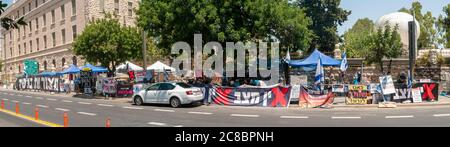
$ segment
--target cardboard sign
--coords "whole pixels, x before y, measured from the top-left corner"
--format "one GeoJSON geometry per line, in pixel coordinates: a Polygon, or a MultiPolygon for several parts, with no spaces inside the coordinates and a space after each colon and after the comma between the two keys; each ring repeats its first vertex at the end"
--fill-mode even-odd
{"type": "Polygon", "coordinates": [[[348,88],[349,89],[348,94],[346,100],[346,104],[351,105],[362,105],[367,104],[369,103],[369,99],[372,99],[367,85],[349,85],[348,88]]]}
{"type": "Polygon", "coordinates": [[[291,91],[290,97],[291,99],[294,98],[299,98],[300,94],[300,87],[302,86],[298,85],[293,85],[291,91]]]}
{"type": "Polygon", "coordinates": [[[412,94],[413,102],[416,103],[420,103],[422,102],[422,98],[420,90],[420,88],[413,88],[412,90],[412,94]]]}
{"type": "Polygon", "coordinates": [[[345,85],[333,85],[332,88],[332,92],[339,93],[343,93],[344,91],[344,89],[345,85]]]}
{"type": "Polygon", "coordinates": [[[393,82],[392,77],[390,76],[384,76],[379,78],[380,80],[381,87],[384,95],[391,94],[395,94],[396,92],[393,82]]]}

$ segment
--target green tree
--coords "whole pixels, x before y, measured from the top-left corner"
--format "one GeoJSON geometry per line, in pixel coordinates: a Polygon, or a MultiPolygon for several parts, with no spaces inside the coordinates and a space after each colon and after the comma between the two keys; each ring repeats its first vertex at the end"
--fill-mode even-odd
{"type": "Polygon", "coordinates": [[[142,42],[139,31],[136,28],[123,26],[119,24],[118,20],[111,17],[106,17],[108,18],[95,20],[92,23],[88,24],[82,34],[78,36],[73,44],[73,51],[76,55],[80,55],[84,57],[87,62],[96,63],[101,63],[102,66],[106,66],[112,72],[114,72],[117,65],[126,61],[134,59],[139,57],[142,55],[141,50],[141,44],[142,42]]]}
{"type": "Polygon", "coordinates": [[[435,26],[436,18],[432,16],[432,12],[428,11],[424,14],[422,14],[422,5],[418,2],[413,2],[411,8],[409,9],[403,8],[399,10],[399,12],[403,12],[411,14],[411,15],[415,15],[416,20],[419,22],[420,26],[420,31],[421,33],[417,42],[418,48],[419,49],[431,48],[437,41],[436,35],[437,31],[436,32],[435,26]]]}
{"type": "Polygon", "coordinates": [[[149,31],[151,36],[155,38],[157,47],[168,52],[173,44],[179,41],[183,41],[193,45],[194,39],[194,34],[202,34],[204,42],[216,41],[224,45],[225,42],[250,41],[262,40],[269,41],[273,39],[278,39],[281,43],[282,49],[291,48],[292,51],[304,49],[309,45],[311,33],[307,27],[311,21],[300,8],[290,5],[287,0],[252,0],[230,1],[192,0],[143,0],[140,5],[138,12],[138,25],[148,31],[149,31]]]}
{"type": "MultiPolygon", "coordinates": [[[[25,22],[23,17],[20,18],[16,20],[12,19],[8,17],[1,17],[0,19],[1,23],[1,27],[7,30],[12,29],[16,29],[21,25],[26,25],[26,22],[25,22]]],[[[5,9],[8,5],[2,1],[0,1],[0,15],[2,15],[4,13],[5,9]]]]}
{"type": "Polygon", "coordinates": [[[313,51],[316,47],[317,48],[322,51],[329,52],[333,51],[336,44],[340,41],[337,32],[337,26],[340,25],[347,20],[347,18],[351,13],[351,11],[348,11],[339,7],[340,5],[340,0],[296,0],[296,4],[300,7],[305,9],[307,16],[311,18],[313,23],[308,28],[314,32],[313,39],[309,47],[309,51],[313,51]]]}
{"type": "Polygon", "coordinates": [[[363,18],[365,19],[360,19],[353,25],[351,29],[344,33],[344,47],[349,58],[365,58],[369,50],[368,45],[369,38],[372,33],[374,32],[375,26],[373,21],[367,18],[363,18]]]}
{"type": "Polygon", "coordinates": [[[450,4],[449,4],[443,8],[444,16],[440,16],[438,20],[439,32],[441,37],[440,42],[443,45],[447,48],[450,48],[450,13],[450,4]]]}
{"type": "Polygon", "coordinates": [[[384,73],[383,62],[382,63],[383,58],[395,58],[401,55],[402,47],[400,36],[398,33],[398,25],[393,28],[392,28],[388,25],[387,25],[383,28],[379,27],[376,32],[371,34],[368,43],[368,55],[366,56],[366,60],[368,64],[370,64],[375,63],[379,65],[382,73],[384,73]]]}

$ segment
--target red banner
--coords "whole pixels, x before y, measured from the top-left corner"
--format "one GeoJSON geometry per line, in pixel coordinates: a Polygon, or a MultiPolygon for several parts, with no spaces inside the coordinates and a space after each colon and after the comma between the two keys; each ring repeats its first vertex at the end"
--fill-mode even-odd
{"type": "Polygon", "coordinates": [[[303,87],[301,87],[301,89],[299,101],[299,106],[302,108],[308,108],[312,107],[313,108],[317,107],[330,105],[333,103],[334,99],[334,95],[331,91],[326,95],[313,95],[309,94],[307,90],[303,87]]]}

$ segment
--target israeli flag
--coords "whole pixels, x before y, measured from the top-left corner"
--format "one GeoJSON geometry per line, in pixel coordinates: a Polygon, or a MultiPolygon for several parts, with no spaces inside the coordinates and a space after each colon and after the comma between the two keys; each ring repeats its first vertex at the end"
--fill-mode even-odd
{"type": "Polygon", "coordinates": [[[289,63],[289,62],[291,59],[290,54],[290,50],[288,48],[286,55],[286,57],[285,58],[288,63],[289,63]]]}
{"type": "Polygon", "coordinates": [[[316,72],[315,77],[315,84],[319,84],[324,82],[324,71],[321,59],[320,57],[319,60],[317,64],[316,72]]]}
{"type": "Polygon", "coordinates": [[[407,85],[408,89],[411,89],[412,87],[412,82],[413,84],[411,73],[412,72],[408,71],[408,78],[407,85]]]}
{"type": "Polygon", "coordinates": [[[342,55],[342,59],[340,68],[341,70],[341,71],[345,72],[348,68],[348,63],[346,55],[346,54],[345,50],[342,55]]]}

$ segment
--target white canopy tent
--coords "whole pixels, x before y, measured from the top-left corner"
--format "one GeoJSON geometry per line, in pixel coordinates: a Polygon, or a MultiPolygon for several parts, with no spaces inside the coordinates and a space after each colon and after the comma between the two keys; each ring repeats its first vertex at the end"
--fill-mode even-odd
{"type": "Polygon", "coordinates": [[[147,66],[147,70],[154,70],[156,72],[163,72],[165,70],[170,70],[171,72],[175,72],[175,68],[173,68],[159,61],[156,62],[152,65],[148,67],[147,66]]]}
{"type": "Polygon", "coordinates": [[[143,68],[139,66],[127,61],[128,62],[123,63],[116,67],[116,71],[120,71],[125,70],[126,72],[127,68],[127,63],[129,68],[129,69],[133,71],[140,71],[144,70],[143,68]]]}

